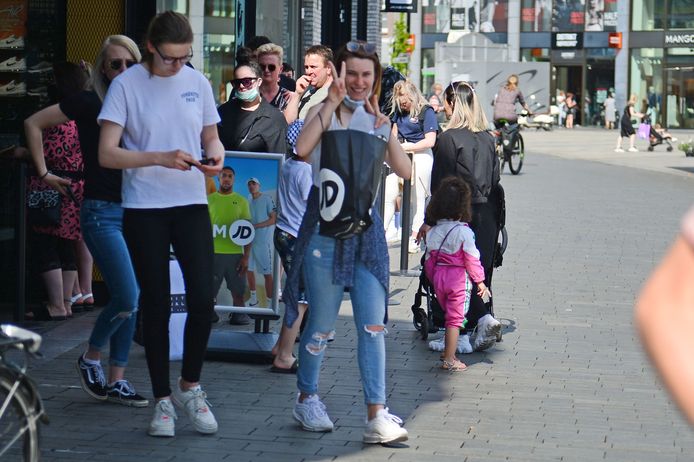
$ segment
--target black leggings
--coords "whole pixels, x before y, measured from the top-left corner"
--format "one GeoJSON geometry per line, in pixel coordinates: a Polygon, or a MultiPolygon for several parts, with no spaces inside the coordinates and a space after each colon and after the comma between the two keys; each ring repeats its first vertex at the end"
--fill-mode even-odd
{"type": "Polygon", "coordinates": [[[160,209],[125,209],[123,221],[124,233],[140,288],[140,308],[142,315],[144,344],[154,397],[161,398],[171,395],[169,380],[169,338],[168,333],[170,312],[169,246],[172,245],[181,268],[186,290],[187,316],[184,333],[184,348],[181,374],[182,380],[198,383],[211,328],[211,318],[214,306],[213,281],[213,248],[212,231],[207,205],[190,205],[160,209]]]}
{"type": "MultiPolygon", "coordinates": [[[[493,293],[492,288],[493,257],[498,235],[498,206],[491,196],[489,202],[485,203],[472,204],[472,219],[470,226],[475,234],[475,242],[480,254],[480,260],[485,272],[485,283],[493,293]]],[[[489,310],[482,299],[477,293],[477,289],[473,287],[471,294],[470,304],[468,312],[466,316],[467,321],[466,330],[472,330],[480,318],[489,313],[489,310]]]]}
{"type": "Polygon", "coordinates": [[[75,241],[66,239],[44,233],[32,232],[32,246],[35,253],[35,260],[38,273],[42,273],[53,270],[60,269],[63,271],[77,271],[77,265],[75,249],[75,241]]]}

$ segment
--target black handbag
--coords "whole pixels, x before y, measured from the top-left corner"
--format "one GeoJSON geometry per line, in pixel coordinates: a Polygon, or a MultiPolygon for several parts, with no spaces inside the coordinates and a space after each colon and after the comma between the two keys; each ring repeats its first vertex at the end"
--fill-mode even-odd
{"type": "Polygon", "coordinates": [[[323,133],[321,140],[319,203],[320,218],[319,231],[320,235],[341,239],[346,239],[364,231],[371,225],[370,211],[378,194],[381,176],[381,170],[388,141],[376,136],[359,130],[331,130],[323,133]]]}
{"type": "Polygon", "coordinates": [[[38,190],[30,191],[27,197],[27,220],[31,225],[40,226],[56,226],[60,224],[62,203],[62,195],[56,190],[50,188],[45,190],[38,190]]]}

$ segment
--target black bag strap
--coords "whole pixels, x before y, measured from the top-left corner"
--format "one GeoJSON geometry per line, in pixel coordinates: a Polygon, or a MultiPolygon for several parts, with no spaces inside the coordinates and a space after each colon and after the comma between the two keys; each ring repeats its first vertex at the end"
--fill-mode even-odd
{"type": "Polygon", "coordinates": [[[463,226],[459,223],[458,223],[449,230],[444,237],[441,244],[438,249],[437,252],[440,252],[448,237],[452,231],[458,227],[463,226]]]}

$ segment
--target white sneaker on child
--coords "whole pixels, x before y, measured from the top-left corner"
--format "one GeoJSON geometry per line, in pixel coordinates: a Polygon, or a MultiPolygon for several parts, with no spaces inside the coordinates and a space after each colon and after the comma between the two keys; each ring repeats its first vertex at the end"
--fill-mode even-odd
{"type": "Polygon", "coordinates": [[[363,439],[364,443],[372,444],[381,443],[392,443],[406,441],[408,438],[408,433],[406,429],[402,428],[403,421],[398,417],[388,412],[388,408],[378,410],[376,417],[367,422],[366,429],[363,435],[363,439]]]}

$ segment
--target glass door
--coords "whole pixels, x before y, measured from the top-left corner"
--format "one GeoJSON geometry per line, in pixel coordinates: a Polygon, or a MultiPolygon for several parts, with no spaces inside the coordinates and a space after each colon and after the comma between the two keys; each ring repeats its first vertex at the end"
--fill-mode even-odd
{"type": "Polygon", "coordinates": [[[666,99],[667,109],[667,126],[671,128],[681,128],[690,129],[694,128],[694,66],[682,67],[676,66],[672,67],[670,66],[666,69],[667,89],[666,99]]]}

